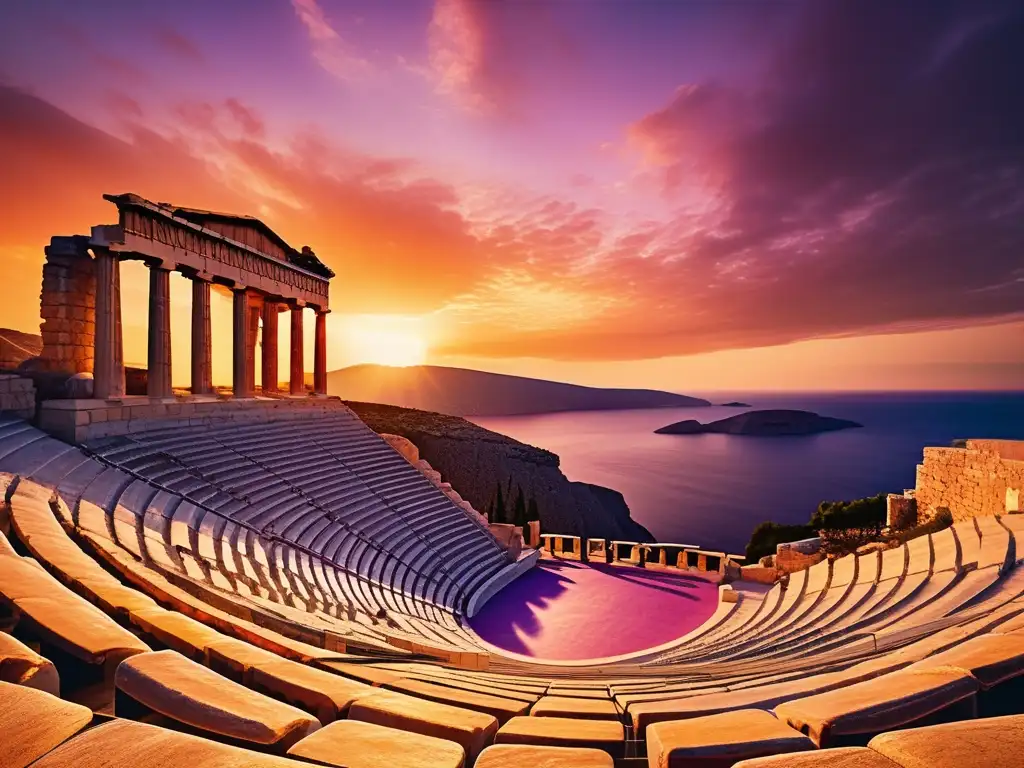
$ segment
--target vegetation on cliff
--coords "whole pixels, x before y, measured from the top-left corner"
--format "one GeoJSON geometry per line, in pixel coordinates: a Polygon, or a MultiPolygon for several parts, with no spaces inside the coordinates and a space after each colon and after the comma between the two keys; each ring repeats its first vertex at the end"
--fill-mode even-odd
{"type": "Polygon", "coordinates": [[[806,525],[785,525],[769,521],[761,524],[754,530],[746,549],[747,563],[753,563],[766,555],[775,554],[777,545],[817,536],[825,533],[833,548],[849,550],[868,542],[877,540],[886,522],[886,494],[882,494],[850,501],[822,501],[806,525]]]}

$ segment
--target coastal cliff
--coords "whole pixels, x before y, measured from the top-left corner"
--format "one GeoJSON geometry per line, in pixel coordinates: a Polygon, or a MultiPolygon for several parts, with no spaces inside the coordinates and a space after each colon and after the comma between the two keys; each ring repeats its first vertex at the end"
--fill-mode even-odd
{"type": "Polygon", "coordinates": [[[364,364],[328,372],[328,391],[356,401],[371,402],[457,416],[504,416],[558,412],[662,408],[689,408],[711,406],[708,400],[664,391],[640,389],[601,388],[473,370],[438,366],[393,367],[364,364]]]}
{"type": "Polygon", "coordinates": [[[620,493],[600,486],[570,481],[559,470],[559,457],[551,452],[521,443],[460,418],[431,412],[370,403],[346,402],[371,429],[379,433],[401,435],[416,445],[421,455],[476,509],[491,514],[491,522],[511,522],[517,503],[521,503],[520,513],[540,519],[542,531],[611,539],[653,541],[653,537],[643,526],[631,519],[629,509],[620,493]],[[505,508],[507,520],[495,520],[494,511],[505,508]]]}

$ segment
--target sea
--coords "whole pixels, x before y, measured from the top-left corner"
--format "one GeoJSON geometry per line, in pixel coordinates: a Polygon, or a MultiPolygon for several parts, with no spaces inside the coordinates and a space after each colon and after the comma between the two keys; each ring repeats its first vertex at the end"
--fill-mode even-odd
{"type": "Polygon", "coordinates": [[[780,408],[807,410],[860,423],[864,427],[800,437],[757,437],[714,434],[692,435],[657,435],[653,430],[686,418],[709,422],[748,410],[723,406],[563,413],[509,417],[470,417],[476,424],[560,455],[562,472],[571,480],[599,484],[622,492],[633,516],[660,541],[687,544],[713,550],[742,554],[752,530],[761,522],[806,523],[822,500],[848,500],[886,492],[900,492],[915,485],[915,470],[925,446],[948,446],[959,438],[1024,439],[1024,392],[830,393],[754,393],[700,394],[713,403],[745,402],[757,409],[780,408]]]}

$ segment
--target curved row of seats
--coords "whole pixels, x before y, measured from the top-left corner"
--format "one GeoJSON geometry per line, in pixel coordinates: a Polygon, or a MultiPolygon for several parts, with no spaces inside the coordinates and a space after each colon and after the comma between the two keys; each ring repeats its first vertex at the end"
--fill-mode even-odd
{"type": "MultiPolygon", "coordinates": [[[[466,596],[505,566],[505,555],[492,537],[377,437],[374,442],[358,431],[351,441],[370,445],[364,452],[393,459],[386,481],[401,485],[408,500],[418,500],[448,521],[448,529],[458,529],[459,546],[472,546],[477,555],[475,572],[459,571],[460,583],[449,577],[450,554],[423,544],[424,539],[402,521],[395,522],[395,508],[412,515],[402,503],[360,490],[365,473],[320,466],[316,474],[334,473],[336,483],[361,494],[374,528],[337,521],[357,504],[309,505],[323,486],[303,487],[295,471],[284,481],[270,470],[259,469],[260,480],[248,480],[249,497],[224,502],[238,480],[222,480],[219,487],[197,479],[195,471],[145,447],[141,466],[126,459],[118,468],[49,437],[23,422],[0,423],[0,459],[5,467],[54,487],[65,501],[75,525],[99,535],[105,535],[143,561],[246,596],[354,622],[378,624],[383,618],[393,636],[409,635],[406,646],[425,636],[429,643],[465,645],[466,635],[453,615],[466,596]],[[294,519],[309,519],[305,528],[295,525],[276,533],[271,520],[261,529],[243,519],[254,510],[255,488],[265,493],[268,486],[277,489],[274,499],[285,493],[294,519]],[[415,568],[406,567],[409,541],[419,545],[415,568]],[[369,542],[367,530],[381,541],[369,542]]],[[[287,424],[261,425],[263,441],[288,440],[287,424]]],[[[123,440],[120,452],[108,442],[105,450],[112,460],[125,458],[123,440]]],[[[248,426],[212,430],[223,440],[248,426]]],[[[205,443],[192,436],[181,447],[182,452],[205,443]]],[[[345,411],[337,419],[342,426],[355,417],[345,411]]],[[[163,445],[160,433],[148,437],[163,445]]],[[[318,466],[306,457],[305,467],[318,466]]],[[[257,465],[247,459],[248,471],[257,465]]]]}
{"type": "MultiPolygon", "coordinates": [[[[389,592],[413,596],[453,611],[462,611],[470,595],[506,563],[504,553],[483,527],[459,508],[346,408],[319,419],[313,429],[306,421],[163,429],[92,441],[85,448],[125,472],[184,498],[187,503],[218,513],[211,523],[213,538],[239,538],[249,532],[279,538],[325,557],[346,573],[357,574],[374,583],[387,584],[386,594],[363,596],[363,605],[390,601],[389,592]]],[[[361,579],[349,588],[359,600],[361,579]]]]}
{"type": "Polygon", "coordinates": [[[824,562],[769,589],[739,589],[737,603],[723,603],[710,621],[666,651],[602,666],[554,665],[488,655],[446,606],[398,592],[385,597],[388,582],[369,579],[360,599],[382,601],[383,616],[342,604],[348,590],[312,550],[256,533],[155,477],[146,478],[21,429],[0,429],[0,472],[8,503],[0,523],[0,625],[0,707],[28,740],[10,752],[88,766],[115,738],[139,740],[139,763],[115,744],[108,749],[130,764],[163,766],[161,750],[178,750],[208,764],[447,765],[521,766],[820,765],[918,766],[930,743],[900,729],[936,725],[932,741],[975,733],[980,742],[969,765],[991,765],[1008,743],[1023,746],[1020,695],[1024,682],[1024,576],[1017,555],[1024,517],[979,518],[885,551],[824,562]],[[54,708],[53,730],[33,728],[32,708],[44,714],[54,708]],[[184,503],[195,506],[196,514],[174,516],[184,503]],[[170,525],[153,520],[170,507],[170,525]]]}

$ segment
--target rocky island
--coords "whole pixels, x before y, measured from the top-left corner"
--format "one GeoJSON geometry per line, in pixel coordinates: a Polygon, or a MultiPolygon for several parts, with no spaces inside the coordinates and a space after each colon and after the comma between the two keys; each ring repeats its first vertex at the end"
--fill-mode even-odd
{"type": "Polygon", "coordinates": [[[732,401],[731,402],[723,403],[720,407],[744,408],[748,408],[753,407],[748,403],[737,401],[732,401]]]}
{"type": "Polygon", "coordinates": [[[705,424],[695,420],[680,421],[655,430],[656,434],[673,434],[677,435],[715,433],[748,436],[783,436],[806,435],[864,426],[852,421],[824,416],[808,411],[780,410],[756,410],[705,424]]]}

